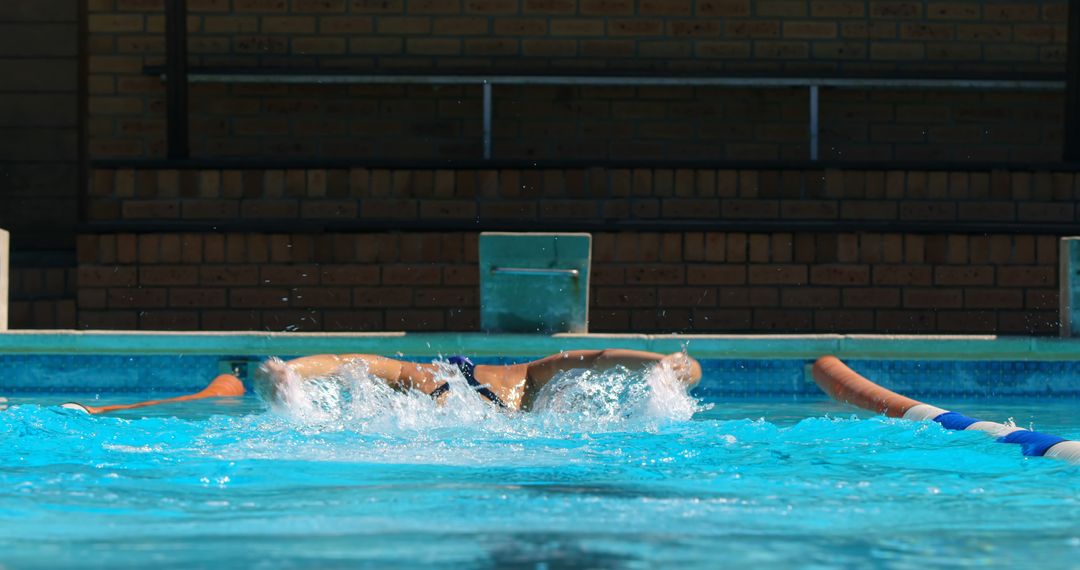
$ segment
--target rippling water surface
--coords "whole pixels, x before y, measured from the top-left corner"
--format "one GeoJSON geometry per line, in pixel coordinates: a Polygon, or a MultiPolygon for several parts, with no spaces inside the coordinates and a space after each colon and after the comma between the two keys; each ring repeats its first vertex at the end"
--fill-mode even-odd
{"type": "MultiPolygon", "coordinates": [[[[1080,555],[1080,466],[1022,457],[1018,447],[1000,444],[979,433],[948,432],[936,425],[872,417],[828,401],[698,401],[673,388],[665,377],[575,372],[549,387],[535,413],[504,414],[480,400],[455,376],[451,401],[441,409],[423,396],[393,393],[358,373],[306,387],[300,410],[268,409],[254,396],[93,417],[58,408],[49,396],[14,398],[0,419],[0,567],[381,567],[645,568],[674,567],[924,568],[928,566],[1076,568],[1080,555]]],[[[1080,401],[1051,402],[937,402],[963,412],[1080,439],[1080,401]]]]}

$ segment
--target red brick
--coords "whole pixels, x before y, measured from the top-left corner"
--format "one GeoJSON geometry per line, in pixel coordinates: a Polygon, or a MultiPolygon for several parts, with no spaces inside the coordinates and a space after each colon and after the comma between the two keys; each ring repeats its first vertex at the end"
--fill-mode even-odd
{"type": "Polygon", "coordinates": [[[930,19],[974,20],[979,18],[981,4],[977,3],[942,2],[934,3],[927,7],[926,16],[930,19]]]}
{"type": "Polygon", "coordinates": [[[358,287],[352,289],[353,306],[358,307],[407,307],[412,305],[413,293],[411,289],[395,287],[358,287]]]}
{"type": "Polygon", "coordinates": [[[358,208],[356,201],[338,200],[322,200],[318,201],[305,201],[301,203],[301,210],[300,214],[302,218],[313,219],[352,219],[356,217],[358,208]]]}
{"type": "Polygon", "coordinates": [[[961,202],[959,206],[959,217],[964,220],[981,221],[1014,221],[1016,218],[1016,206],[1012,203],[1008,202],[988,201],[982,201],[978,202],[961,202]]]}
{"type": "Polygon", "coordinates": [[[383,323],[383,312],[374,310],[347,311],[333,310],[323,311],[323,323],[326,331],[352,332],[385,330],[383,323]]]}
{"type": "Polygon", "coordinates": [[[1017,219],[1022,222],[1072,222],[1074,219],[1074,213],[1071,208],[1065,207],[1058,203],[1048,202],[1046,203],[1021,203],[1017,205],[1017,219]]]}
{"type": "Polygon", "coordinates": [[[1029,309],[1038,310],[1058,310],[1060,301],[1058,289],[1029,289],[1025,291],[1024,306],[1029,309]]]}
{"type": "Polygon", "coordinates": [[[1038,20],[1039,14],[1039,5],[1018,2],[1010,4],[989,4],[984,7],[984,18],[989,21],[1000,20],[1010,22],[1038,20]]]}
{"type": "Polygon", "coordinates": [[[168,289],[162,288],[116,288],[108,290],[107,303],[108,307],[112,309],[119,308],[158,308],[167,306],[168,289]]]}
{"type": "MultiPolygon", "coordinates": [[[[725,242],[726,250],[724,254],[728,262],[745,262],[747,259],[748,242],[746,234],[742,233],[730,233],[725,236],[726,244],[725,242]]],[[[715,258],[717,254],[712,254],[707,257],[715,258]]]]}
{"type": "Polygon", "coordinates": [[[1060,325],[1058,319],[1057,311],[1002,311],[998,313],[999,331],[1006,333],[1038,334],[1043,335],[1056,334],[1060,325]]]}
{"type": "Polygon", "coordinates": [[[351,289],[341,287],[323,287],[300,287],[293,289],[291,296],[291,305],[295,307],[312,308],[347,308],[351,306],[352,302],[351,289]]]}
{"type": "Polygon", "coordinates": [[[920,17],[922,13],[922,2],[885,2],[873,1],[870,5],[870,15],[876,18],[884,18],[915,19],[920,17]]]}
{"type": "Polygon", "coordinates": [[[238,217],[239,213],[239,205],[238,201],[232,200],[186,200],[181,203],[181,217],[188,219],[228,219],[238,217]]]}
{"type": "Polygon", "coordinates": [[[690,309],[643,309],[631,311],[631,327],[636,330],[652,331],[687,332],[693,330],[693,323],[690,309]]]}
{"type": "Polygon", "coordinates": [[[900,301],[900,290],[896,288],[843,288],[843,306],[855,308],[894,308],[899,307],[900,301]]]}
{"type": "Polygon", "coordinates": [[[361,202],[361,217],[376,219],[414,219],[417,217],[418,205],[417,200],[385,199],[368,199],[361,202]]]}
{"type": "Polygon", "coordinates": [[[840,298],[839,289],[833,288],[811,287],[801,287],[781,290],[781,306],[785,307],[808,308],[834,308],[839,306],[840,298]]]}
{"type": "Polygon", "coordinates": [[[169,286],[188,285],[198,285],[199,277],[198,268],[193,266],[175,265],[159,265],[157,266],[144,266],[139,268],[139,284],[144,286],[149,285],[169,286]]]}
{"type": "Polygon", "coordinates": [[[963,266],[959,267],[939,266],[934,269],[934,283],[937,285],[952,286],[963,285],[993,285],[994,281],[994,268],[991,266],[963,266]]]}
{"type": "Polygon", "coordinates": [[[810,279],[811,283],[823,285],[868,285],[870,281],[870,267],[866,265],[816,265],[811,268],[810,279]]]}
{"type": "Polygon", "coordinates": [[[265,265],[260,268],[260,280],[262,284],[275,286],[292,285],[313,285],[319,282],[319,267],[315,265],[265,265]]]}
{"type": "Polygon", "coordinates": [[[890,201],[859,200],[857,201],[847,201],[841,202],[841,217],[845,219],[860,220],[891,220],[897,218],[897,203],[890,201]]]}
{"type": "Polygon", "coordinates": [[[121,216],[126,219],[175,219],[180,217],[180,203],[174,200],[126,200],[121,205],[121,216]]]}
{"type": "Polygon", "coordinates": [[[137,328],[137,313],[134,311],[84,311],[79,311],[78,320],[78,328],[83,329],[112,330],[132,330],[137,328]]]}
{"type": "Polygon", "coordinates": [[[376,265],[352,265],[336,266],[330,265],[320,267],[320,283],[327,285],[374,285],[379,283],[379,267],[376,265]]]}
{"type": "Polygon", "coordinates": [[[86,287],[132,287],[136,285],[137,275],[135,268],[118,266],[80,266],[78,270],[78,285],[80,289],[86,287]]]}
{"type": "Polygon", "coordinates": [[[230,264],[221,266],[207,265],[198,268],[199,276],[198,281],[200,285],[235,286],[254,286],[259,284],[259,267],[251,265],[247,266],[230,264]]]}
{"type": "Polygon", "coordinates": [[[475,285],[480,284],[480,276],[475,266],[463,266],[461,267],[449,267],[443,268],[443,283],[447,285],[475,285]]]}
{"type": "Polygon", "coordinates": [[[424,288],[416,290],[413,303],[418,307],[441,307],[449,309],[461,309],[467,307],[475,307],[479,306],[477,289],[472,287],[443,287],[439,288],[424,288]]]}
{"type": "Polygon", "coordinates": [[[794,257],[794,239],[791,233],[774,233],[771,237],[771,251],[770,249],[771,260],[778,263],[789,263],[793,261],[794,257]]]}
{"type": "Polygon", "coordinates": [[[904,261],[908,263],[922,263],[926,257],[926,241],[924,236],[907,234],[903,236],[904,244],[904,261]]]}
{"type": "Polygon", "coordinates": [[[922,332],[936,330],[935,311],[895,310],[877,311],[875,325],[875,329],[885,334],[906,333],[922,332]]]}
{"type": "Polygon", "coordinates": [[[716,302],[715,289],[708,287],[661,287],[658,291],[658,303],[660,307],[708,307],[715,306],[716,302]]]}
{"type": "Polygon", "coordinates": [[[445,328],[445,315],[443,311],[426,309],[427,310],[418,309],[398,310],[386,310],[385,322],[387,330],[422,331],[437,331],[445,328]]]}
{"type": "Polygon", "coordinates": [[[286,288],[262,287],[258,288],[234,288],[229,290],[229,307],[234,308],[276,308],[288,306],[290,298],[290,291],[286,288]]]}
{"type": "Polygon", "coordinates": [[[1037,249],[1036,260],[1038,264],[1056,265],[1058,262],[1058,238],[1055,236],[1039,236],[1037,240],[1037,249]]]}
{"type": "Polygon", "coordinates": [[[661,247],[660,260],[666,262],[678,262],[683,260],[682,253],[682,235],[674,233],[662,234],[662,242],[661,247]]]}
{"type": "MultiPolygon", "coordinates": [[[[93,309],[102,309],[107,307],[107,289],[96,289],[84,288],[77,291],[77,303],[80,310],[93,309]]],[[[14,317],[14,310],[12,307],[12,328],[25,328],[16,325],[17,321],[14,317]]],[[[15,307],[15,302],[12,302],[11,306],[15,307]]]]}
{"type": "Polygon", "coordinates": [[[779,202],[775,200],[748,200],[730,199],[723,201],[722,212],[724,218],[747,219],[775,219],[779,211],[779,202]]]}
{"type": "Polygon", "coordinates": [[[297,218],[299,214],[299,201],[292,199],[281,199],[279,200],[243,200],[241,208],[241,216],[244,218],[283,218],[288,219],[297,218]]]}
{"type": "Polygon", "coordinates": [[[625,268],[626,283],[632,285],[676,285],[685,283],[684,270],[682,266],[676,265],[630,265],[625,268]]]}
{"type": "Polygon", "coordinates": [[[596,331],[624,331],[630,329],[630,311],[622,310],[598,309],[600,310],[590,310],[589,319],[589,325],[591,330],[596,331]]]}
{"type": "Polygon", "coordinates": [[[807,268],[803,265],[781,264],[772,264],[768,265],[752,265],[749,269],[749,282],[752,284],[802,285],[807,283],[807,268]]]}
{"type": "Polygon", "coordinates": [[[903,295],[903,303],[906,308],[929,308],[933,309],[952,308],[960,308],[963,304],[963,297],[962,290],[958,289],[935,289],[909,288],[904,290],[903,295]]]}
{"type": "Polygon", "coordinates": [[[139,329],[144,330],[198,330],[199,326],[198,314],[194,312],[166,311],[139,311],[139,329]]]}
{"type": "Polygon", "coordinates": [[[698,0],[697,5],[697,15],[704,17],[744,17],[750,15],[751,5],[751,0],[698,0]]]}
{"type": "Polygon", "coordinates": [[[900,219],[904,220],[927,221],[944,221],[956,219],[956,205],[950,202],[930,201],[906,201],[901,204],[900,211],[900,219]]]}
{"type": "Polygon", "coordinates": [[[747,269],[741,265],[688,265],[686,271],[687,284],[692,285],[734,285],[747,283],[747,269]]]}
{"type": "Polygon", "coordinates": [[[771,260],[770,240],[768,234],[751,234],[749,237],[749,258],[750,263],[767,263],[771,260]]]}
{"type": "Polygon", "coordinates": [[[780,202],[780,217],[786,219],[837,219],[839,208],[837,202],[824,200],[784,200],[780,202]]]}
{"type": "Polygon", "coordinates": [[[814,312],[814,330],[819,333],[834,332],[848,333],[855,332],[877,332],[874,327],[874,311],[867,310],[863,311],[839,310],[819,310],[814,312]]]}
{"type": "Polygon", "coordinates": [[[666,218],[714,218],[718,216],[720,212],[720,206],[719,201],[710,199],[684,199],[674,198],[672,199],[666,199],[661,201],[661,208],[662,216],[666,218]]]}
{"type": "Polygon", "coordinates": [[[760,330],[778,332],[802,332],[812,330],[813,326],[813,312],[808,310],[783,310],[761,309],[754,311],[753,325],[755,330],[760,330]]]}
{"type": "Polygon", "coordinates": [[[594,293],[594,301],[598,306],[607,308],[618,307],[656,306],[657,302],[657,294],[655,289],[651,287],[598,287],[594,293]]]}
{"type": "Polygon", "coordinates": [[[1006,289],[990,288],[988,289],[967,289],[964,294],[964,307],[975,309],[1018,309],[1023,308],[1024,304],[1023,292],[1018,289],[1006,289]]]}
{"type": "Polygon", "coordinates": [[[227,290],[220,288],[170,288],[168,292],[168,306],[175,308],[222,308],[226,306],[227,290]]]}
{"type": "Polygon", "coordinates": [[[996,313],[992,311],[943,311],[938,314],[938,330],[945,333],[976,333],[996,330],[996,313]]]}
{"type": "Polygon", "coordinates": [[[438,285],[441,277],[441,272],[439,267],[427,265],[387,265],[382,268],[382,277],[384,285],[438,285]]]}
{"type": "Polygon", "coordinates": [[[1002,287],[1045,287],[1052,286],[1057,283],[1056,268],[1052,267],[1026,266],[998,267],[998,285],[1002,287]]]}
{"type": "Polygon", "coordinates": [[[873,283],[876,285],[920,285],[929,286],[932,282],[932,272],[931,268],[927,266],[909,265],[880,265],[873,268],[873,283]]]}

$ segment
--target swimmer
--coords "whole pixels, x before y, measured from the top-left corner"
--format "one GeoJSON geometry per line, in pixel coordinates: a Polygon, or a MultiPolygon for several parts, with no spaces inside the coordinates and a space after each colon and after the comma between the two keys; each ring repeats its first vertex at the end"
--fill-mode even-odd
{"type": "MultiPolygon", "coordinates": [[[[665,355],[651,352],[619,349],[565,351],[526,363],[507,365],[474,365],[467,357],[453,356],[448,361],[459,370],[471,388],[492,405],[509,410],[530,410],[540,390],[559,373],[575,369],[584,369],[599,372],[619,367],[632,371],[644,371],[659,367],[669,370],[688,389],[696,385],[701,379],[701,366],[695,359],[682,352],[665,355]]],[[[330,376],[354,367],[361,367],[370,375],[401,391],[415,390],[439,400],[450,390],[450,383],[440,379],[441,367],[437,364],[423,364],[364,354],[325,354],[303,357],[288,361],[272,358],[261,364],[254,378],[254,390],[264,401],[288,404],[285,400],[289,384],[330,376]]],[[[242,396],[245,390],[242,382],[235,375],[223,374],[216,377],[203,391],[179,397],[128,404],[97,407],[68,402],[63,407],[94,414],[209,398],[242,396]]]]}

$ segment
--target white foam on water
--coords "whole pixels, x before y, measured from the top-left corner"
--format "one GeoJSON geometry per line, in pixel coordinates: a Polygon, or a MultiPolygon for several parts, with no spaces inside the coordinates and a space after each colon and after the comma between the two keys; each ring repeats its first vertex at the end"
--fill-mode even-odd
{"type": "Polygon", "coordinates": [[[646,372],[634,372],[620,367],[600,372],[584,368],[561,372],[541,389],[529,413],[505,411],[489,403],[469,385],[455,365],[436,360],[436,381],[449,383],[450,389],[440,404],[425,394],[415,391],[398,391],[371,375],[363,362],[357,361],[328,376],[304,380],[284,362],[272,358],[263,364],[256,390],[274,413],[305,431],[352,431],[371,434],[408,435],[444,428],[470,428],[495,433],[610,431],[642,428],[668,421],[684,421],[703,408],[669,367],[658,366],[646,372]]]}
{"type": "Polygon", "coordinates": [[[600,372],[586,369],[574,369],[560,373],[541,389],[535,400],[534,410],[549,421],[574,423],[581,430],[640,428],[663,421],[687,421],[694,413],[703,409],[701,404],[689,394],[686,387],[668,366],[659,366],[644,372],[633,372],[621,367],[600,372]]]}

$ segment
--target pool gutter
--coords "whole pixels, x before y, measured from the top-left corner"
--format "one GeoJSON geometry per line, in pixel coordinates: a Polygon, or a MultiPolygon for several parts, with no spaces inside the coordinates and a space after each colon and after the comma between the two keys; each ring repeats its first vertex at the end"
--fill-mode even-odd
{"type": "Polygon", "coordinates": [[[1059,361],[1080,359],[1080,340],[1045,337],[1029,337],[910,335],[843,335],[833,334],[797,335],[563,334],[547,336],[510,334],[381,332],[367,333],[189,332],[37,330],[0,332],[0,354],[106,354],[119,355],[178,354],[220,355],[296,355],[326,353],[368,353],[405,356],[422,356],[442,354],[466,354],[480,356],[537,356],[569,349],[627,348],[667,353],[686,349],[697,358],[805,359],[830,354],[843,358],[915,359],[926,360],[1020,360],[1059,361]]]}

